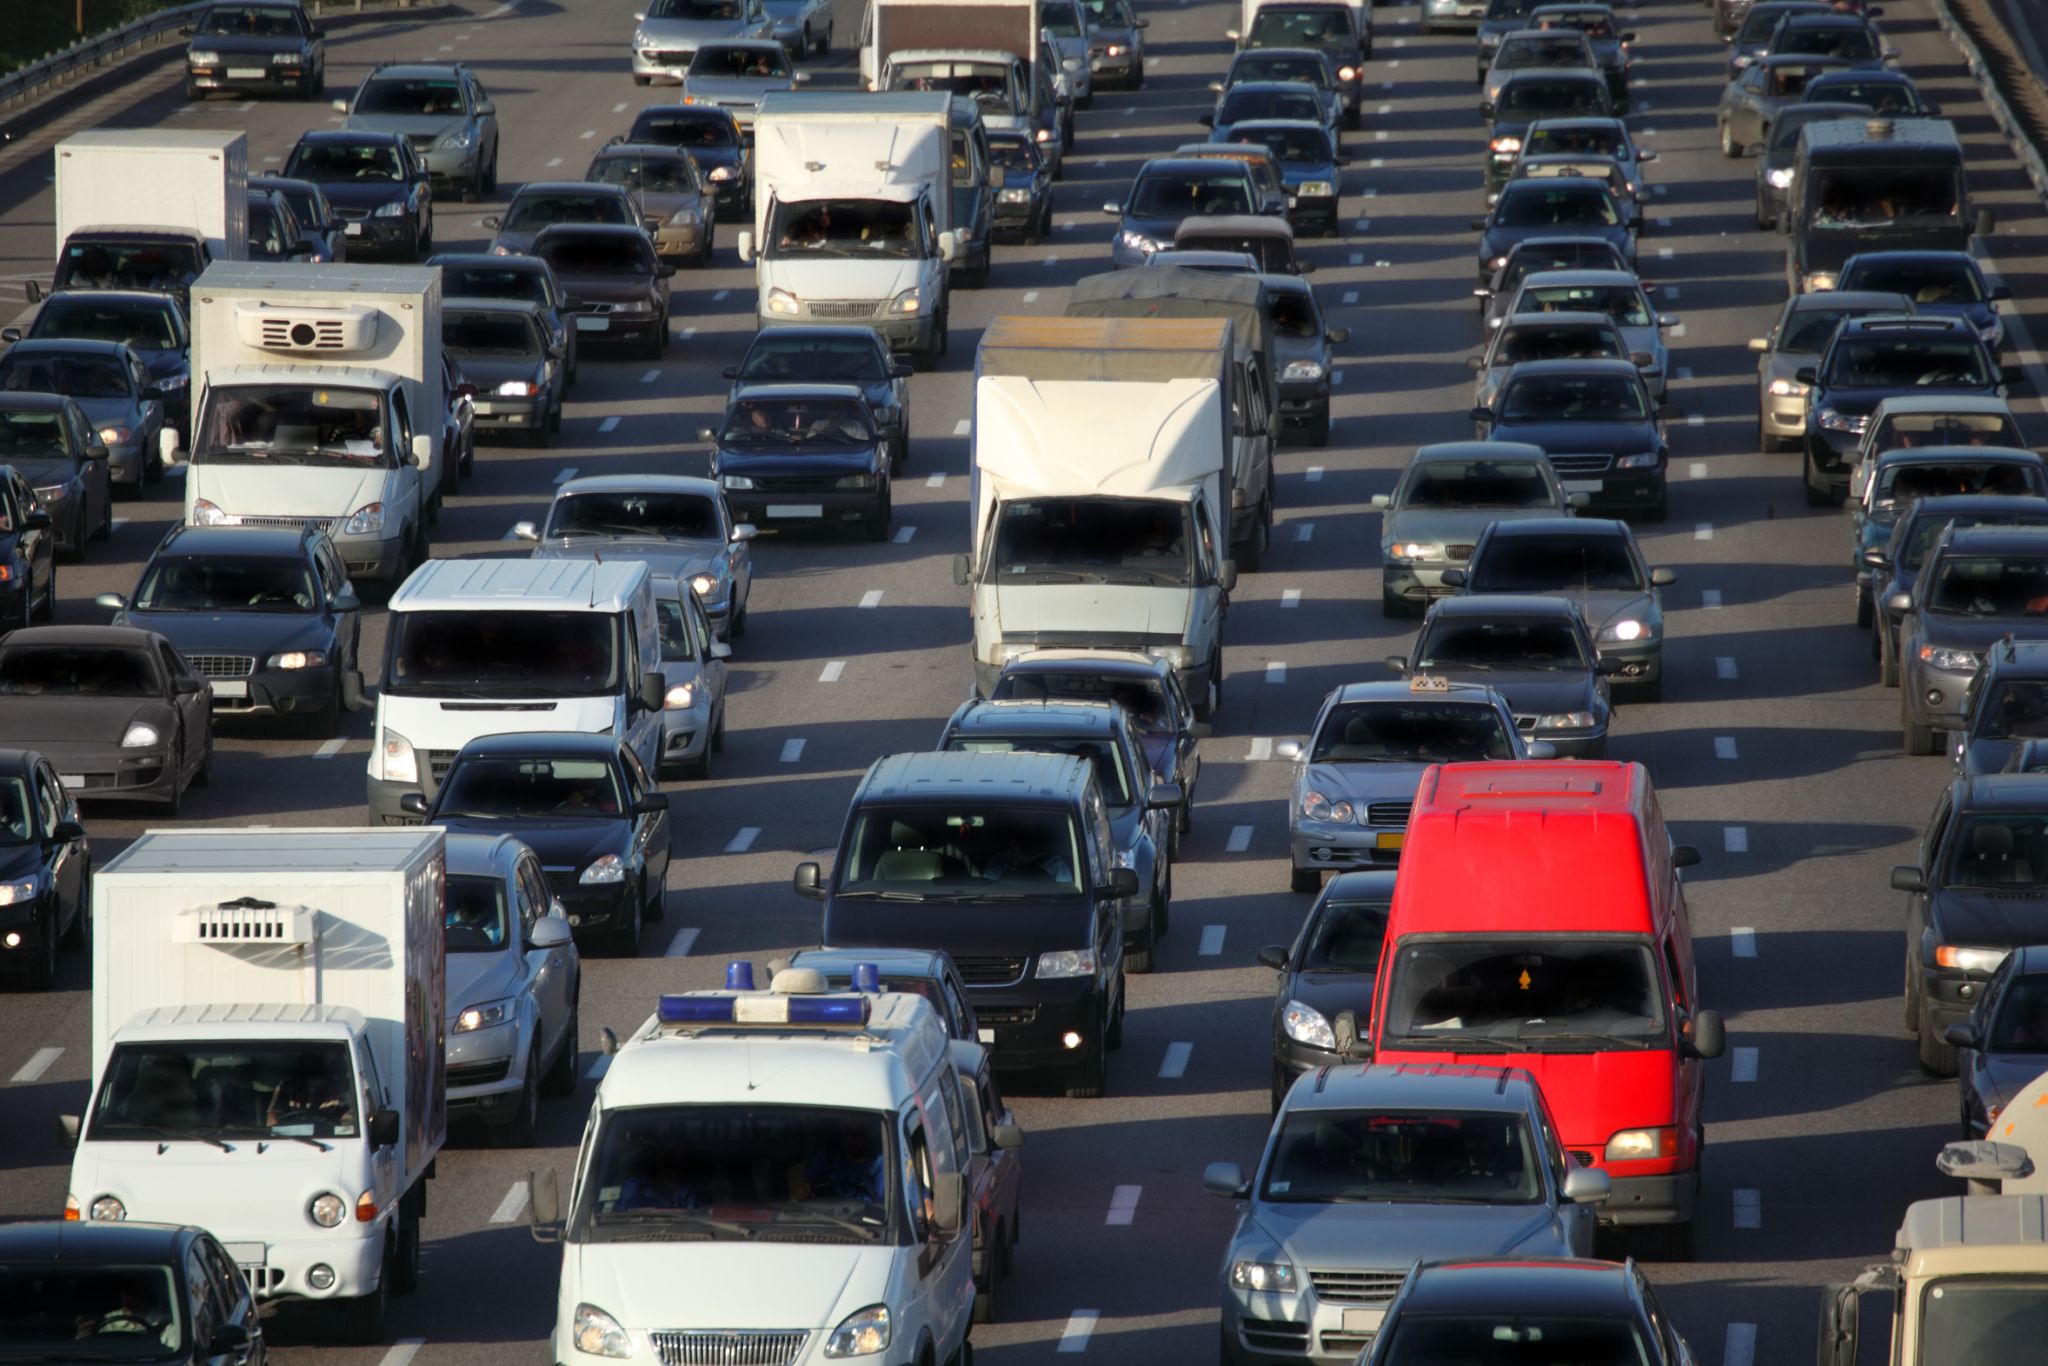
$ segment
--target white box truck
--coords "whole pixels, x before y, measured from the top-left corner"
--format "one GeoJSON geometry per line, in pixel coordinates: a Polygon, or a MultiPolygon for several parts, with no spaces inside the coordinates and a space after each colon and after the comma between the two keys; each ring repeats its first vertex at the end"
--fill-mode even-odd
{"type": "Polygon", "coordinates": [[[954,559],[955,582],[971,587],[975,686],[985,696],[1007,661],[1034,648],[1074,647],[1134,650],[1170,662],[1204,720],[1221,701],[1223,617],[1237,568],[1228,557],[1231,416],[1227,400],[1230,324],[1212,319],[997,318],[987,326],[977,358],[972,424],[971,553],[954,559]],[[1212,356],[1207,376],[1188,375],[1190,353],[1212,356]]]}
{"type": "Polygon", "coordinates": [[[946,349],[949,264],[957,251],[950,221],[951,96],[942,92],[883,94],[776,92],[764,97],[755,125],[755,224],[737,238],[739,255],[756,266],[757,325],[856,323],[875,327],[896,351],[912,353],[926,366],[935,365],[946,349]]]}
{"type": "Polygon", "coordinates": [[[167,463],[190,463],[185,483],[185,521],[195,525],[321,526],[329,532],[353,581],[376,581],[394,589],[428,554],[428,525],[441,486],[445,398],[441,355],[441,274],[436,268],[241,262],[214,264],[193,289],[192,304],[193,431],[182,447],[177,432],[165,431],[162,454],[167,463]]]}
{"type": "Polygon", "coordinates": [[[955,52],[1003,52],[1030,64],[1040,59],[1038,0],[871,0],[863,19],[859,60],[864,88],[875,90],[889,89],[888,70],[895,54],[916,50],[955,52]]]}
{"type": "Polygon", "coordinates": [[[92,1095],[77,1136],[65,1218],[203,1225],[219,1236],[260,1299],[336,1302],[354,1339],[380,1340],[388,1295],[410,1290],[417,1278],[426,1181],[445,1138],[444,838],[440,829],[151,830],[95,873],[93,902],[92,1095]]]}

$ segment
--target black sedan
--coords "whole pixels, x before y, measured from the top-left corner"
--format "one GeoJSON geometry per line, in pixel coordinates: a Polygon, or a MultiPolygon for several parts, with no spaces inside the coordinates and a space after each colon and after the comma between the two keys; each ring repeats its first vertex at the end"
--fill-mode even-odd
{"type": "Polygon", "coordinates": [[[1339,228],[1342,167],[1347,159],[1339,152],[1336,135],[1326,126],[1302,120],[1244,120],[1230,129],[1229,141],[1265,145],[1278,165],[1287,194],[1287,218],[1301,237],[1311,233],[1336,237],[1339,228]]]}
{"type": "Polygon", "coordinates": [[[1495,405],[1471,409],[1477,439],[1527,442],[1543,448],[1568,493],[1586,493],[1593,508],[1638,512],[1653,522],[1666,516],[1668,451],[1664,423],[1676,410],[1653,401],[1640,370],[1631,360],[1593,360],[1526,361],[1508,372],[1495,405]]]}
{"type": "MultiPolygon", "coordinates": [[[[1885,605],[1898,597],[1913,598],[1928,555],[1949,525],[1960,529],[1983,525],[2048,526],[2048,499],[2025,494],[1977,493],[1922,496],[1909,502],[1894,497],[1890,531],[1883,547],[1864,550],[1858,577],[1858,625],[1873,625],[1872,655],[1879,663],[1880,682],[1886,687],[1899,687],[1898,629],[1901,615],[1885,605]]],[[[1998,465],[1975,465],[1964,450],[1935,448],[1927,466],[1901,475],[1938,478],[1952,470],[1956,478],[1948,487],[1961,487],[1962,480],[1984,473],[1996,479],[2006,474],[1998,465]]],[[[2027,453],[1992,450],[1987,455],[2012,457],[2027,453]]]]}
{"type": "Polygon", "coordinates": [[[441,268],[444,301],[459,299],[507,299],[533,302],[547,327],[551,342],[564,351],[565,383],[572,388],[576,384],[578,353],[575,326],[569,315],[565,292],[549,263],[533,256],[503,256],[481,253],[438,253],[425,264],[441,268]]]}
{"type": "Polygon", "coordinates": [[[680,147],[692,156],[713,193],[719,213],[736,221],[748,218],[753,200],[752,159],[732,112],[716,106],[675,104],[648,106],[637,114],[629,132],[615,141],[680,147]]]}
{"type": "Polygon", "coordinates": [[[1958,1076],[1962,1134],[1965,1139],[1983,1139],[2006,1104],[2048,1069],[2048,945],[2019,946],[2006,956],[1967,1019],[1947,1026],[1946,1041],[1958,1047],[1958,1076]]]}
{"type": "Polygon", "coordinates": [[[992,162],[1005,172],[1005,184],[996,194],[992,221],[994,233],[1014,235],[1030,246],[1052,230],[1054,167],[1028,133],[1020,130],[990,130],[987,134],[992,162]]]}
{"type": "Polygon", "coordinates": [[[1411,655],[1389,657],[1386,664],[1401,676],[1430,675],[1490,686],[1501,694],[1514,712],[1517,730],[1525,740],[1547,741],[1561,758],[1600,758],[1605,756],[1612,707],[1607,676],[1621,671],[1621,661],[1599,658],[1592,633],[1576,603],[1561,597],[1505,595],[1443,597],[1430,605],[1411,655]]]}
{"type": "Polygon", "coordinates": [[[48,511],[41,506],[29,484],[10,466],[0,465],[0,635],[53,617],[56,604],[55,536],[48,511]]]}
{"type": "Polygon", "coordinates": [[[35,750],[0,749],[0,969],[35,990],[46,990],[53,984],[60,948],[84,948],[89,928],[91,863],[89,847],[74,800],[51,763],[35,750]]]}
{"type": "Polygon", "coordinates": [[[86,541],[103,539],[110,533],[112,493],[106,446],[74,400],[51,392],[0,392],[0,457],[33,489],[35,502],[50,516],[58,551],[73,559],[84,559],[86,541]]]}
{"type": "Polygon", "coordinates": [[[566,385],[562,350],[551,340],[546,320],[535,305],[518,300],[447,300],[443,313],[443,346],[459,366],[464,380],[474,388],[472,425],[475,431],[525,436],[533,445],[544,446],[560,432],[566,385]]]}
{"type": "Polygon", "coordinates": [[[657,257],[652,240],[638,224],[558,224],[543,229],[535,239],[532,254],[548,264],[565,292],[565,306],[579,332],[600,340],[637,338],[640,355],[657,360],[670,344],[670,279],[677,271],[657,257]]]}
{"type": "Polygon", "coordinates": [[[862,390],[875,421],[890,444],[893,470],[901,470],[909,463],[909,411],[911,364],[894,359],[885,340],[872,328],[855,326],[795,325],[758,331],[739,364],[724,368],[722,376],[732,382],[727,399],[728,405],[750,389],[762,386],[796,384],[856,385],[862,390]]]}
{"type": "Polygon", "coordinates": [[[268,190],[282,195],[298,223],[303,239],[312,249],[307,259],[316,263],[340,263],[346,260],[346,229],[322,190],[314,182],[278,176],[251,177],[249,184],[251,191],[268,190]]]}
{"type": "Polygon", "coordinates": [[[198,101],[214,91],[285,92],[303,100],[318,98],[325,86],[325,35],[295,0],[271,0],[262,4],[237,0],[208,7],[193,25],[180,31],[191,40],[186,53],[185,99],[198,101]]]}
{"type": "MultiPolygon", "coordinates": [[[[86,341],[125,345],[141,359],[160,398],[163,424],[181,432],[189,431],[190,369],[190,332],[185,313],[173,296],[155,291],[85,290],[60,292],[46,297],[25,335],[18,327],[0,328],[0,340],[11,344],[25,339],[86,341]]],[[[145,477],[153,483],[163,477],[161,460],[145,459],[145,477]]]]}
{"type": "Polygon", "coordinates": [[[1472,220],[1472,227],[1482,233],[1477,252],[1477,277],[1483,285],[1503,266],[1512,247],[1527,239],[1563,236],[1599,238],[1609,243],[1632,270],[1636,259],[1636,243],[1628,213],[1604,182],[1589,178],[1539,178],[1505,182],[1489,215],[1472,220]]]}
{"type": "Polygon", "coordinates": [[[164,803],[173,817],[181,812],[186,788],[207,783],[213,751],[208,684],[159,633],[131,627],[40,626],[19,630],[0,640],[0,745],[33,745],[58,769],[63,787],[87,799],[140,800],[164,803]]]}
{"type": "Polygon", "coordinates": [[[145,566],[132,600],[111,592],[98,595],[97,604],[115,610],[114,624],[161,634],[208,683],[214,715],[298,717],[315,736],[333,737],[342,711],[360,706],[360,605],[338,554],[324,532],[312,527],[288,529],[239,526],[173,526],[145,566]]]}
{"type": "Polygon", "coordinates": [[[711,468],[737,519],[760,526],[815,526],[857,522],[873,542],[887,539],[892,512],[891,445],[879,430],[860,387],[840,384],[747,385],[730,404],[720,430],[703,429],[699,436],[715,443],[711,468]]]}
{"type": "Polygon", "coordinates": [[[1257,961],[1279,973],[1273,1008],[1271,1102],[1275,1113],[1296,1079],[1307,1072],[1346,1060],[1338,1053],[1333,1026],[1340,1012],[1353,1012],[1361,1040],[1371,1016],[1373,989],[1393,893],[1394,869],[1345,872],[1327,881],[1292,944],[1261,947],[1257,961]]]}
{"type": "Polygon", "coordinates": [[[430,254],[433,246],[433,200],[430,176],[404,135],[346,130],[313,130],[302,135],[284,165],[283,176],[317,183],[342,219],[350,256],[378,254],[415,262],[430,254]]]}
{"type": "Polygon", "coordinates": [[[417,792],[400,798],[402,809],[452,833],[513,835],[535,850],[543,863],[550,891],[562,904],[580,941],[601,935],[621,956],[638,956],[644,921],[662,919],[671,840],[669,802],[632,751],[611,734],[547,733],[489,735],[469,742],[456,756],[431,805],[417,792]]]}

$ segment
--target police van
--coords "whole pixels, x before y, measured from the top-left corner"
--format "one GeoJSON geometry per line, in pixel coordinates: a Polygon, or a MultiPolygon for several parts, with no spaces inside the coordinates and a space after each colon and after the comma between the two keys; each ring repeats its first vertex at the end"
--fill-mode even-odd
{"type": "Polygon", "coordinates": [[[571,1366],[610,1360],[653,1366],[803,1366],[856,1359],[879,1366],[971,1366],[972,1238],[964,1229],[967,1126],[944,1026],[922,996],[880,992],[874,967],[856,969],[852,991],[828,992],[823,974],[803,968],[780,970],[767,990],[754,990],[750,964],[734,963],[724,991],[663,995],[655,1013],[616,1050],[598,1089],[565,1202],[552,1171],[536,1172],[529,1187],[535,1238],[564,1244],[552,1361],[571,1366]]]}

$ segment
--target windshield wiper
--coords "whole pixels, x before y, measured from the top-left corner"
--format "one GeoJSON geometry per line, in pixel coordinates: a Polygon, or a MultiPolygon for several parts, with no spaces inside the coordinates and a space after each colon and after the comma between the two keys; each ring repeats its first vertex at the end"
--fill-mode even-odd
{"type": "Polygon", "coordinates": [[[332,1151],[332,1145],[323,1142],[310,1136],[293,1134],[277,1134],[273,1133],[267,1141],[280,1141],[284,1140],[295,1141],[311,1146],[324,1153],[332,1151]]]}
{"type": "Polygon", "coordinates": [[[232,1145],[217,1137],[190,1130],[162,1124],[136,1123],[125,1127],[167,1135],[183,1140],[209,1144],[225,1152],[235,1151],[232,1145]]]}
{"type": "Polygon", "coordinates": [[[1520,1036],[1521,1043],[1538,1044],[1549,1042],[1568,1042],[1606,1044],[1637,1050],[1649,1049],[1655,1046],[1658,1041],[1639,1036],[1631,1037],[1610,1034],[1568,1031],[1554,1032],[1533,1032],[1525,1027],[1520,1036]]]}
{"type": "Polygon", "coordinates": [[[882,1223],[866,1223],[807,1206],[785,1206],[778,1216],[776,1223],[761,1231],[765,1234],[772,1234],[777,1226],[786,1223],[827,1223],[871,1241],[883,1231],[882,1223]]]}
{"type": "Polygon", "coordinates": [[[1427,1048],[1433,1051],[1455,1052],[1476,1051],[1517,1051],[1518,1042],[1495,1038],[1489,1035],[1458,1032],[1441,1035],[1405,1035],[1399,1040],[1404,1044],[1427,1048]]]}
{"type": "Polygon", "coordinates": [[[839,897],[867,898],[916,902],[921,902],[928,899],[925,894],[892,890],[865,889],[861,890],[844,890],[835,894],[839,897]]]}
{"type": "Polygon", "coordinates": [[[686,1209],[643,1209],[605,1213],[595,1216],[599,1225],[618,1223],[686,1223],[697,1224],[739,1237],[752,1237],[756,1230],[749,1226],[718,1219],[705,1212],[686,1209]]]}

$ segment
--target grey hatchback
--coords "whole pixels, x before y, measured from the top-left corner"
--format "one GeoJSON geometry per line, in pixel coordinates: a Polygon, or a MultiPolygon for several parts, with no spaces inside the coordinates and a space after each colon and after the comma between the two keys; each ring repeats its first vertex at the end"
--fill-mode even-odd
{"type": "Polygon", "coordinates": [[[373,69],[351,99],[333,101],[336,111],[346,116],[345,129],[399,134],[407,138],[419,160],[436,183],[455,185],[466,203],[496,192],[500,133],[494,104],[466,64],[456,63],[382,63],[373,69]]]}

